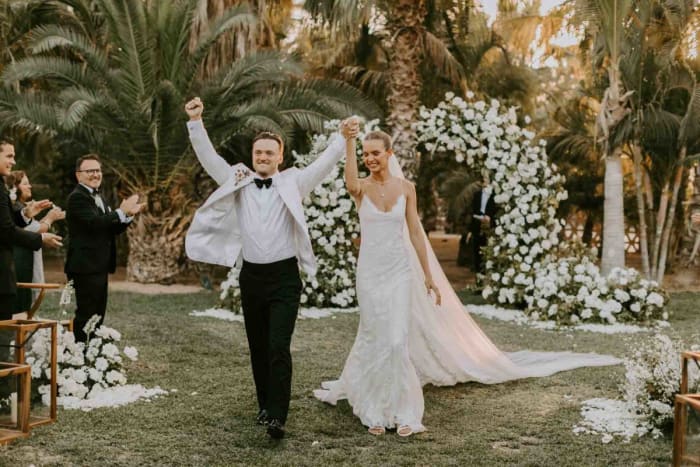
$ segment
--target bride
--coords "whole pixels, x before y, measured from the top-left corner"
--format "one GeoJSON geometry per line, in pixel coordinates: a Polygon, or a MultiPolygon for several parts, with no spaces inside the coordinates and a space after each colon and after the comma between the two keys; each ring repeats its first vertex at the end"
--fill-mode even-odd
{"type": "Polygon", "coordinates": [[[491,384],[522,378],[547,376],[557,372],[585,366],[616,365],[620,360],[610,356],[564,352],[501,352],[470,317],[444,275],[419,221],[414,186],[403,178],[400,167],[392,153],[390,136],[380,130],[366,134],[362,143],[364,163],[371,175],[359,179],[353,138],[346,141],[345,183],[358,208],[362,238],[357,269],[356,286],[360,312],[358,333],[339,379],[322,383],[322,388],[314,391],[315,398],[333,405],[345,398],[371,434],[382,435],[388,429],[396,429],[398,436],[408,436],[425,430],[422,421],[424,406],[422,386],[426,384],[446,386],[469,381],[491,384]]]}

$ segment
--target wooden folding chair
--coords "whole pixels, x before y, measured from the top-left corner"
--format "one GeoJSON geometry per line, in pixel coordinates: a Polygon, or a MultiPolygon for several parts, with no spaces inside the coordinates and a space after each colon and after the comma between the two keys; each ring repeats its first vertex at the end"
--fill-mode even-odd
{"type": "MultiPolygon", "coordinates": [[[[18,282],[16,287],[26,289],[38,289],[39,293],[31,305],[30,309],[13,315],[13,319],[20,319],[33,320],[35,314],[41,305],[44,299],[47,290],[59,289],[63,285],[54,283],[30,283],[18,282]]],[[[67,320],[59,320],[60,324],[69,331],[73,331],[73,319],[67,320]]]]}

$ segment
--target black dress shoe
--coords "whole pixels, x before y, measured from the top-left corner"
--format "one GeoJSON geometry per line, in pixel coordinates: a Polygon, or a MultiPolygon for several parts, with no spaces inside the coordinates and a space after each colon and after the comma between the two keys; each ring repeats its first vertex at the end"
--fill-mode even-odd
{"type": "Polygon", "coordinates": [[[260,425],[267,425],[269,421],[268,413],[265,409],[261,409],[258,413],[256,417],[256,423],[260,425]]]}
{"type": "Polygon", "coordinates": [[[285,433],[284,425],[277,419],[271,419],[267,426],[267,433],[271,438],[276,439],[281,439],[284,437],[285,433]]]}

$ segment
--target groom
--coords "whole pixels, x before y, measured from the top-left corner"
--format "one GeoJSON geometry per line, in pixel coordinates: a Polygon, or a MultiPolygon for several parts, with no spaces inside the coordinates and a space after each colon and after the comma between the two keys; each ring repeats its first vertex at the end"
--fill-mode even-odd
{"type": "MultiPolygon", "coordinates": [[[[317,268],[303,212],[302,201],[330,172],[345,153],[345,139],[336,134],[322,155],[302,171],[295,168],[277,171],[283,160],[284,145],[281,136],[267,132],[260,133],[253,139],[252,154],[253,171],[241,163],[231,166],[217,154],[202,123],[203,104],[198,97],[185,104],[185,109],[190,119],[187,125],[192,146],[203,168],[220,186],[196,213],[186,238],[186,253],[192,260],[232,267],[241,255],[243,263],[239,279],[243,312],[259,408],[257,423],[267,425],[267,434],[276,439],[284,438],[291,391],[292,363],[290,346],[298,309],[302,285],[297,262],[308,275],[314,275],[317,268]]],[[[346,121],[342,124],[344,138],[356,138],[360,123],[346,121]]]]}

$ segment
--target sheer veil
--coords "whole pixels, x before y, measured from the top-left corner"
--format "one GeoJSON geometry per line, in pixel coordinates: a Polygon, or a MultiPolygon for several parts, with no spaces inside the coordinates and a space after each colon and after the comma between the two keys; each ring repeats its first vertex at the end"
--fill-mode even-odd
{"type": "MultiPolygon", "coordinates": [[[[490,384],[523,378],[547,376],[558,372],[581,367],[614,365],[620,363],[619,358],[591,353],[522,351],[511,353],[501,352],[471,317],[452,288],[439,263],[427,237],[424,233],[429,265],[432,277],[442,296],[442,305],[436,306],[432,297],[427,294],[424,284],[424,274],[408,235],[404,235],[409,253],[414,284],[412,290],[411,324],[409,334],[409,346],[411,358],[422,384],[451,385],[461,382],[474,381],[490,384]]],[[[396,157],[392,155],[389,159],[389,169],[392,176],[405,178],[396,157]]]]}

